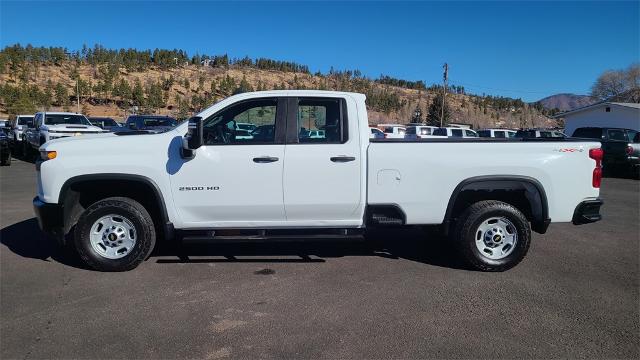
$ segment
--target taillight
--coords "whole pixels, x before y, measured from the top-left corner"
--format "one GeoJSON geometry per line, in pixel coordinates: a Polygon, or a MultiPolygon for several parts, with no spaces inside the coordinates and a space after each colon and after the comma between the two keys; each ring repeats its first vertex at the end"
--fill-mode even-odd
{"type": "Polygon", "coordinates": [[[600,188],[601,184],[602,174],[602,162],[604,151],[600,148],[589,149],[589,157],[595,160],[596,164],[592,176],[592,186],[595,188],[600,188]]]}
{"type": "Polygon", "coordinates": [[[633,147],[631,146],[627,146],[626,150],[626,154],[628,155],[632,155],[634,151],[633,147]]]}

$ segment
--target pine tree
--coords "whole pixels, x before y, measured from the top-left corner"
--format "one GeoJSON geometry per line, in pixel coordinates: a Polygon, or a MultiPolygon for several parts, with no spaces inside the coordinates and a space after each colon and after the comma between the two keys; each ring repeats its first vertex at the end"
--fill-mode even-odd
{"type": "MultiPolygon", "coordinates": [[[[434,126],[440,126],[441,122],[442,112],[443,98],[441,93],[438,93],[428,108],[427,121],[428,124],[434,126]]],[[[446,126],[448,124],[451,114],[451,112],[448,104],[445,104],[444,113],[444,117],[442,120],[442,126],[446,126]]]]}

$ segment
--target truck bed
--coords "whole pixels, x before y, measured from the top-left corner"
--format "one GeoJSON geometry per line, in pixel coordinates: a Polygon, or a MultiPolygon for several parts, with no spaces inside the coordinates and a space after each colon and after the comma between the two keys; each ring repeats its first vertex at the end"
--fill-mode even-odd
{"type": "Polygon", "coordinates": [[[406,213],[406,224],[439,224],[443,221],[450,198],[457,186],[467,180],[485,177],[494,179],[514,177],[529,179],[540,184],[546,193],[550,219],[555,222],[570,222],[577,205],[587,197],[598,197],[598,189],[592,187],[592,172],[596,162],[589,158],[589,149],[601,147],[599,142],[567,139],[424,139],[409,141],[391,140],[372,140],[368,148],[368,205],[397,205],[406,213]]]}

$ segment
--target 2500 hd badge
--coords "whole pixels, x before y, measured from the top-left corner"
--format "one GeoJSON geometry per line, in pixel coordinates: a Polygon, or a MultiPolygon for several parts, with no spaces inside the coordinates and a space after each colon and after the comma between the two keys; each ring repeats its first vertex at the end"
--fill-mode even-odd
{"type": "Polygon", "coordinates": [[[215,191],[219,190],[219,187],[217,186],[186,186],[182,187],[179,187],[178,190],[181,191],[215,191]]]}

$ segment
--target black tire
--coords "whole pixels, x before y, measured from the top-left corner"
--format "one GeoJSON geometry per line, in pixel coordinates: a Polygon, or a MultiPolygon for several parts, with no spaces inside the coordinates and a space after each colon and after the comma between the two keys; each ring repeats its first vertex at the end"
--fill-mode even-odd
{"type": "Polygon", "coordinates": [[[112,197],[98,201],[87,208],[80,217],[76,226],[74,234],[74,242],[77,253],[83,262],[93,269],[101,271],[127,271],[135,268],[151,254],[156,242],[156,234],[152,218],[144,207],[133,199],[121,197],[112,197]],[[121,215],[133,224],[136,234],[136,243],[126,256],[118,259],[109,259],[101,255],[92,247],[89,235],[94,222],[109,214],[121,215]]]}
{"type": "Polygon", "coordinates": [[[504,271],[513,267],[522,261],[526,255],[530,246],[531,234],[530,224],[524,214],[512,205],[498,201],[488,200],[490,201],[481,201],[473,204],[464,211],[457,221],[453,233],[453,238],[459,251],[468,264],[475,269],[483,271],[494,272],[504,271]],[[493,217],[503,217],[510,221],[515,228],[515,232],[517,235],[517,240],[510,254],[503,258],[499,259],[491,259],[483,254],[476,246],[476,237],[479,226],[485,221],[493,217]]]}
{"type": "Polygon", "coordinates": [[[6,151],[3,151],[3,153],[1,155],[2,158],[0,162],[2,166],[10,166],[11,164],[11,147],[7,147],[6,151]]]}

